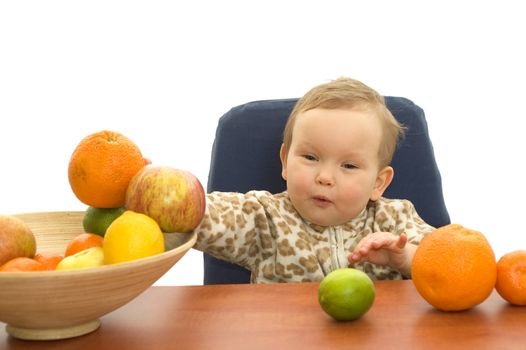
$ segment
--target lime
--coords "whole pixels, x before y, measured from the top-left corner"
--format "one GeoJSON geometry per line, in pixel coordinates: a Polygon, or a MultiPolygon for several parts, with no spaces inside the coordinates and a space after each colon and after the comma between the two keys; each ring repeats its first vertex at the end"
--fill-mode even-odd
{"type": "Polygon", "coordinates": [[[126,210],[122,207],[116,208],[98,208],[89,206],[86,211],[84,215],[83,222],[83,227],[85,232],[89,233],[93,233],[104,237],[106,231],[110,224],[126,210]]]}
{"type": "Polygon", "coordinates": [[[352,268],[343,268],[332,271],[321,282],[318,289],[318,300],[321,307],[328,315],[339,321],[346,321],[355,320],[359,318],[367,312],[373,304],[375,297],[375,289],[372,280],[362,271],[352,268]]]}

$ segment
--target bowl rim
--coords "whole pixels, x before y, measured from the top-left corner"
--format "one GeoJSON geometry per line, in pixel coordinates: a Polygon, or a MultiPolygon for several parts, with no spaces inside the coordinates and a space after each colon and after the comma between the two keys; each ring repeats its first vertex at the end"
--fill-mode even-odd
{"type": "MultiPolygon", "coordinates": [[[[6,277],[28,278],[60,276],[71,275],[78,275],[96,273],[103,271],[117,271],[123,269],[128,269],[136,265],[138,266],[147,263],[168,259],[192,248],[195,244],[197,240],[197,233],[194,231],[187,233],[164,233],[167,234],[178,234],[190,236],[183,244],[182,244],[161,253],[137,259],[112,264],[69,270],[57,270],[35,271],[6,271],[0,272],[0,280],[6,277]]],[[[77,214],[82,212],[80,211],[51,211],[49,212],[27,213],[14,214],[14,216],[22,216],[34,214],[59,213],[70,213],[77,214]]]]}

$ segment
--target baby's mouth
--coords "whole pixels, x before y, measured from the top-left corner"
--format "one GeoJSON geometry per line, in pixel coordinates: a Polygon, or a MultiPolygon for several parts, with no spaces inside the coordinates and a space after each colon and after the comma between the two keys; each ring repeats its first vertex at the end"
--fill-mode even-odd
{"type": "Polygon", "coordinates": [[[328,198],[324,196],[314,196],[313,199],[316,204],[324,207],[329,205],[332,204],[332,201],[328,198]]]}

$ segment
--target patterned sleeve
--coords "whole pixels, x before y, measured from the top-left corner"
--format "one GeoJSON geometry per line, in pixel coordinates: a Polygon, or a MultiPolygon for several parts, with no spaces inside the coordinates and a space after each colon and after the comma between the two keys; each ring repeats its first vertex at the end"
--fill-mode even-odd
{"type": "Polygon", "coordinates": [[[194,248],[200,250],[220,259],[235,263],[249,269],[253,266],[261,250],[261,231],[268,231],[268,223],[264,207],[259,200],[257,194],[253,191],[245,194],[230,192],[213,192],[207,195],[207,204],[204,218],[196,230],[198,237],[194,248]]]}
{"type": "Polygon", "coordinates": [[[405,232],[408,238],[408,242],[418,245],[424,236],[426,234],[434,230],[434,228],[428,224],[421,218],[417,212],[415,207],[410,201],[406,200],[402,200],[401,202],[403,209],[399,214],[399,230],[398,234],[405,232]]]}
{"type": "Polygon", "coordinates": [[[374,230],[377,231],[391,232],[394,234],[399,235],[404,232],[408,238],[408,242],[415,244],[419,244],[424,235],[434,230],[434,228],[425,222],[418,214],[413,204],[407,200],[400,200],[384,199],[383,201],[379,201],[376,211],[376,218],[375,220],[379,226],[374,230]]]}
{"type": "MultiPolygon", "coordinates": [[[[383,198],[375,203],[375,208],[374,223],[372,232],[390,232],[395,235],[406,234],[410,243],[418,245],[424,236],[435,229],[425,222],[418,214],[413,204],[407,200],[389,199],[383,198]]],[[[398,271],[387,266],[377,265],[366,262],[363,265],[363,270],[372,278],[381,280],[386,279],[393,279],[410,278],[410,276],[404,276],[398,271]]]]}

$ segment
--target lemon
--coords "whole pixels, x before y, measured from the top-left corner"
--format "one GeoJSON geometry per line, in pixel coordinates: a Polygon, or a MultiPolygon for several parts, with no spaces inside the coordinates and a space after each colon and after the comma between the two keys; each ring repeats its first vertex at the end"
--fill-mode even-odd
{"type": "Polygon", "coordinates": [[[127,210],[111,223],[106,232],[103,245],[105,264],[111,264],[143,258],[164,252],[164,238],[161,229],[155,220],[146,215],[127,210]]]}
{"type": "Polygon", "coordinates": [[[86,209],[83,220],[83,227],[85,232],[89,233],[93,233],[104,237],[106,231],[110,224],[126,210],[122,207],[116,208],[98,208],[90,206],[86,209]]]}
{"type": "Polygon", "coordinates": [[[318,288],[318,300],[321,307],[328,315],[339,321],[351,321],[359,318],[367,312],[373,304],[375,297],[375,289],[372,280],[363,272],[359,270],[351,268],[343,268],[332,271],[321,282],[318,288]]]}

